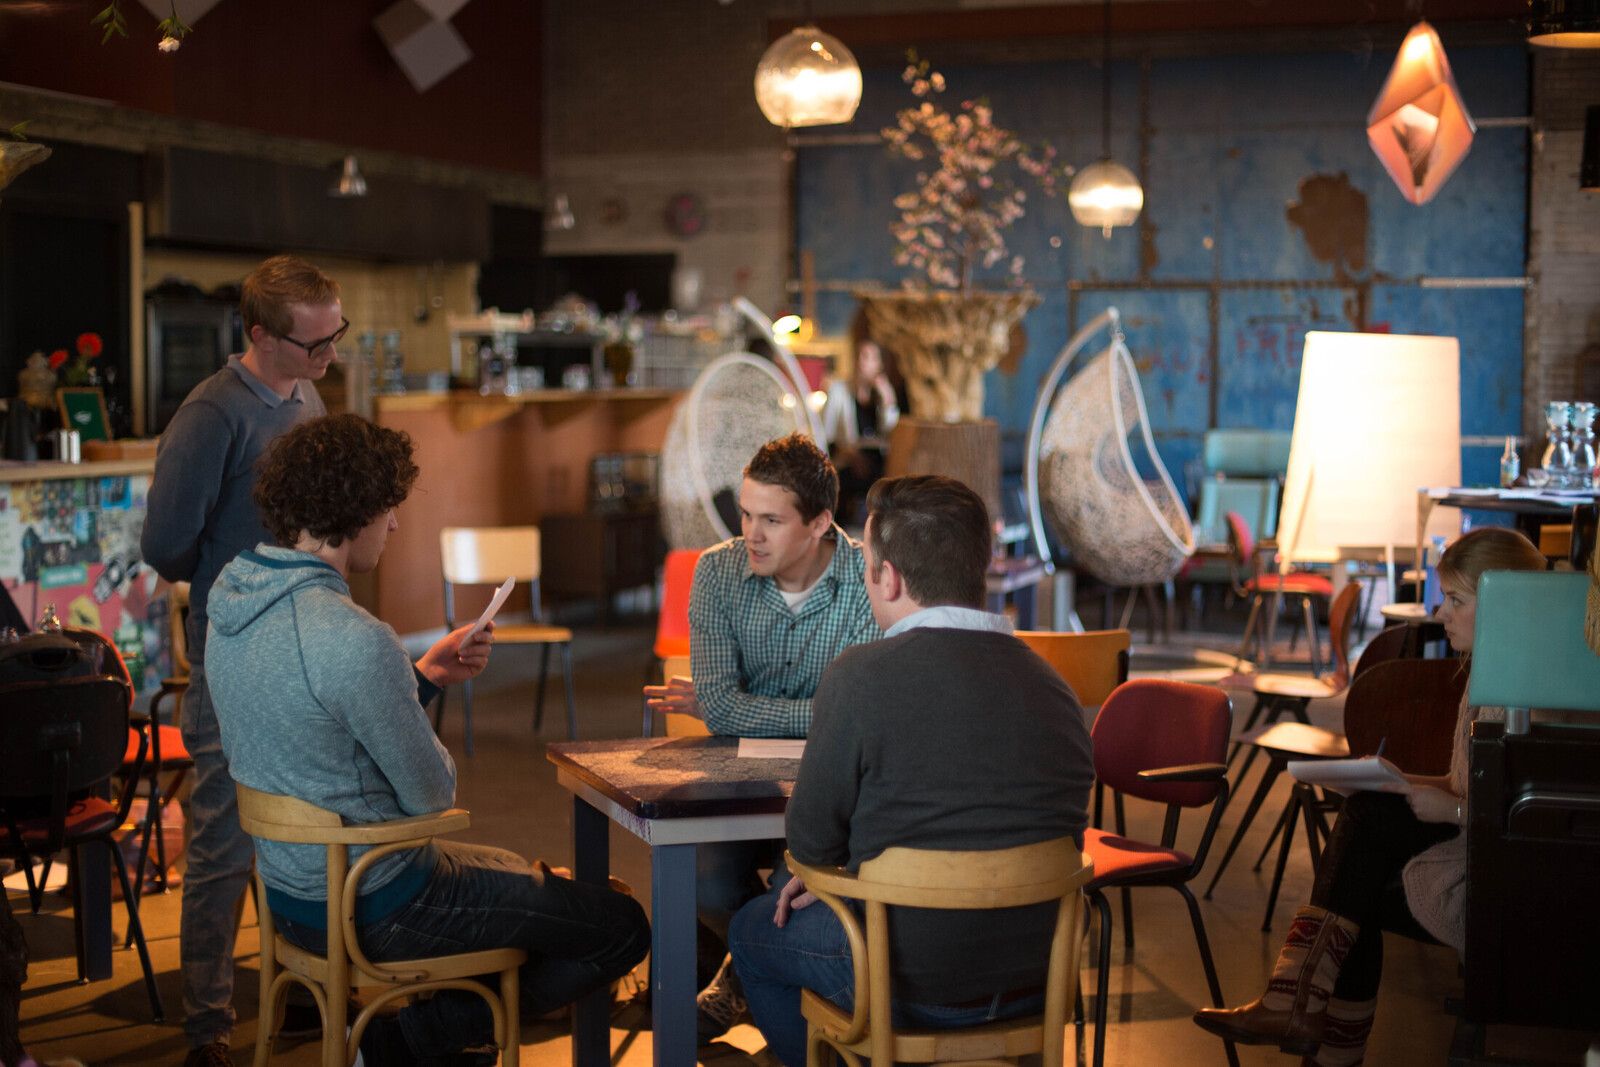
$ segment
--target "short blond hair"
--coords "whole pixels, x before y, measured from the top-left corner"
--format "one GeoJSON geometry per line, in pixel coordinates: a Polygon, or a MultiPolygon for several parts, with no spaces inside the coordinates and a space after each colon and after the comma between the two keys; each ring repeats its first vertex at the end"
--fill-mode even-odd
{"type": "Polygon", "coordinates": [[[293,306],[320,306],[330,304],[340,298],[339,284],[308,261],[292,255],[279,255],[267,259],[246,277],[242,285],[240,308],[243,328],[247,339],[255,325],[260,325],[273,335],[286,336],[293,331],[293,306]]]}

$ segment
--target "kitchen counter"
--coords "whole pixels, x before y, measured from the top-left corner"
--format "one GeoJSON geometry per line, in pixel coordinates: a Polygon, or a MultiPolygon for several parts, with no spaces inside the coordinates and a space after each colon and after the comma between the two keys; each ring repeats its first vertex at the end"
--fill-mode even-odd
{"type": "Polygon", "coordinates": [[[155,462],[153,458],[101,461],[86,461],[78,463],[0,461],[0,483],[16,483],[21,482],[148,475],[153,473],[155,462]]]}

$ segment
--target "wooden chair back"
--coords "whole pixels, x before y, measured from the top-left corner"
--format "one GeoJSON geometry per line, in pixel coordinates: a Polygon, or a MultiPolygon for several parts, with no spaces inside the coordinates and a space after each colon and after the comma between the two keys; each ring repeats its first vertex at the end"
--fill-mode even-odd
{"type": "Polygon", "coordinates": [[[1353,581],[1346,584],[1330,605],[1328,628],[1334,668],[1331,681],[1335,688],[1341,690],[1349,684],[1351,675],[1349,651],[1351,630],[1361,602],[1362,586],[1353,581]]]}
{"type": "Polygon", "coordinates": [[[1376,634],[1363,650],[1354,667],[1353,678],[1358,678],[1364,673],[1379,664],[1404,657],[1408,646],[1409,627],[1402,625],[1391,625],[1376,634]]]}
{"type": "MultiPolygon", "coordinates": [[[[468,828],[470,813],[461,809],[376,823],[346,825],[340,815],[296,798],[263,792],[236,782],[240,825],[252,837],[270,841],[324,846],[326,851],[327,949],[320,955],[296,946],[277,933],[267,902],[266,886],[257,870],[261,952],[261,1020],[273,1020],[287,983],[295,981],[313,988],[323,1016],[322,1067],[350,1067],[369,1020],[389,1002],[433,990],[458,989],[481,995],[491,1009],[502,1065],[518,1065],[518,969],[528,958],[522,949],[495,949],[413,960],[375,962],[368,958],[360,945],[355,917],[361,879],[378,860],[393,853],[425,846],[436,836],[468,828]],[[347,1018],[350,990],[357,987],[379,990],[350,1022],[347,1018]],[[499,973],[500,992],[491,991],[478,977],[499,973]],[[367,850],[351,864],[349,847],[364,846],[367,850]]],[[[258,1034],[254,1065],[264,1067],[271,1052],[271,1034],[258,1034]]]]}
{"type": "Polygon", "coordinates": [[[513,526],[509,527],[445,527],[440,532],[440,549],[444,579],[454,584],[498,584],[508,577],[514,577],[520,582],[535,582],[540,576],[540,532],[538,526],[513,526]]]}
{"type": "Polygon", "coordinates": [[[1463,662],[1453,659],[1394,659],[1361,671],[1346,694],[1344,710],[1345,730],[1351,757],[1374,755],[1382,743],[1385,758],[1412,774],[1440,775],[1448,772],[1459,710],[1469,675],[1463,662]]]}
{"type": "MultiPolygon", "coordinates": [[[[667,737],[683,737],[710,736],[710,732],[702,719],[686,714],[668,711],[664,716],[664,726],[667,737]]],[[[690,659],[688,655],[666,657],[663,662],[663,679],[670,679],[676,676],[691,677],[690,659]]]]}
{"type": "Polygon", "coordinates": [[[1059,673],[1072,690],[1086,711],[1102,705],[1116,687],[1127,680],[1131,634],[1126,628],[1080,633],[1033,631],[1018,631],[1015,635],[1059,673]]]}
{"type": "Polygon", "coordinates": [[[989,1062],[1040,1053],[1046,1067],[1060,1067],[1063,1061],[1063,1033],[1076,992],[1082,889],[1093,876],[1093,866],[1069,837],[990,851],[952,851],[891,848],[864,864],[855,875],[842,868],[809,867],[786,855],[789,867],[841,921],[851,948],[854,972],[853,1010],[848,1012],[809,990],[803,994],[802,1009],[808,1022],[808,1062],[820,1064],[819,1048],[827,1044],[853,1060],[865,1054],[876,1067],[887,1067],[898,1062],[989,1062]],[[1059,901],[1053,935],[1049,947],[1043,1013],[959,1030],[896,1030],[892,1022],[888,908],[894,906],[970,910],[1024,906],[1059,901]],[[865,902],[864,926],[847,899],[865,902]]]}

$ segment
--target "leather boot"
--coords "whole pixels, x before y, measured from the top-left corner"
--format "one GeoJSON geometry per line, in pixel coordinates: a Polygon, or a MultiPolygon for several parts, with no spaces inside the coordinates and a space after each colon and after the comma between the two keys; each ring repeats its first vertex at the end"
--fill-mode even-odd
{"type": "Polygon", "coordinates": [[[1235,1009],[1204,1008],[1194,1013],[1194,1021],[1206,1031],[1243,1044],[1276,1044],[1284,1053],[1313,1056],[1322,1042],[1328,1019],[1328,1005],[1338,973],[1359,931],[1358,925],[1323,909],[1308,905],[1298,909],[1265,992],[1254,1001],[1235,1009]]]}

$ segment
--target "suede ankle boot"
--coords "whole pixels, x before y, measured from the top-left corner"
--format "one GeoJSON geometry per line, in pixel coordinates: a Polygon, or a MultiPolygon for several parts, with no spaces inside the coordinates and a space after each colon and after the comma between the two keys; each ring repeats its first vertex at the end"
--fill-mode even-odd
{"type": "Polygon", "coordinates": [[[1324,909],[1308,905],[1298,909],[1266,990],[1257,1000],[1236,1009],[1203,1008],[1194,1014],[1195,1023],[1210,1032],[1243,1044],[1275,1044],[1284,1052],[1304,1056],[1314,1055],[1322,1041],[1328,1021],[1328,1005],[1339,970],[1359,931],[1357,925],[1324,909]]]}

